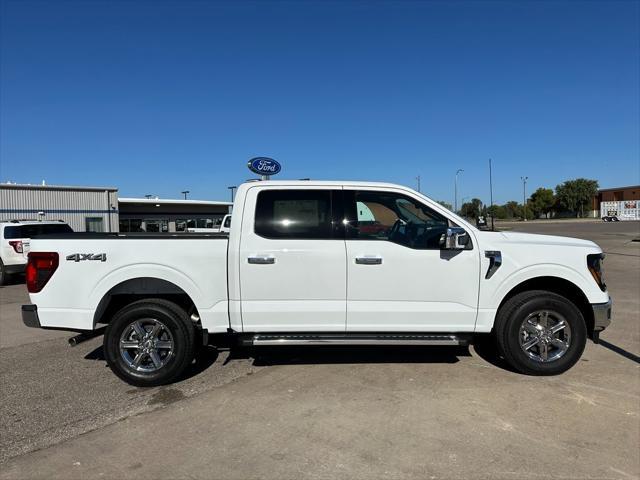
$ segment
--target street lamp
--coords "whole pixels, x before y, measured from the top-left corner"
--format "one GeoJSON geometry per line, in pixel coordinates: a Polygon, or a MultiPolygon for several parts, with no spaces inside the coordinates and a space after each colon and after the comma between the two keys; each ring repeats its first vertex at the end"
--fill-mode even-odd
{"type": "Polygon", "coordinates": [[[228,188],[231,192],[231,201],[233,204],[234,200],[234,193],[237,186],[229,186],[228,188]]]}
{"type": "Polygon", "coordinates": [[[492,179],[492,160],[490,157],[489,162],[489,174],[490,194],[491,216],[491,230],[493,231],[495,230],[494,225],[494,217],[493,200],[492,179]]]}
{"type": "Polygon", "coordinates": [[[455,182],[454,201],[454,212],[456,213],[458,212],[457,201],[457,188],[458,174],[463,172],[464,171],[463,169],[459,169],[456,171],[455,178],[455,182]]]}
{"type": "Polygon", "coordinates": [[[527,176],[523,176],[525,177],[521,177],[521,179],[523,183],[523,221],[527,221],[526,214],[526,185],[528,178],[527,176]]]}
{"type": "Polygon", "coordinates": [[[184,200],[188,199],[187,198],[187,194],[191,193],[189,192],[191,191],[186,190],[181,192],[184,196],[184,200]]]}

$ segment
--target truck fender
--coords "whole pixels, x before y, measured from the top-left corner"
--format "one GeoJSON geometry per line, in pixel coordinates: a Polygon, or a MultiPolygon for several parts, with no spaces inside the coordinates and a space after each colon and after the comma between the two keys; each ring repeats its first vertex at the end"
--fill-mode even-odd
{"type": "Polygon", "coordinates": [[[591,303],[597,303],[601,299],[594,298],[590,298],[590,293],[593,292],[593,279],[587,277],[580,272],[566,266],[558,264],[548,264],[546,263],[533,265],[517,270],[502,280],[500,284],[496,287],[486,303],[480,308],[486,308],[497,309],[508,294],[519,285],[537,278],[548,277],[555,277],[569,282],[578,288],[591,303]]]}
{"type": "Polygon", "coordinates": [[[127,281],[142,278],[152,278],[162,280],[176,286],[189,296],[192,301],[197,308],[202,306],[204,296],[202,291],[187,275],[180,271],[163,265],[153,264],[137,264],[122,267],[112,271],[97,283],[89,295],[89,303],[93,309],[97,309],[100,303],[113,288],[127,281]]]}

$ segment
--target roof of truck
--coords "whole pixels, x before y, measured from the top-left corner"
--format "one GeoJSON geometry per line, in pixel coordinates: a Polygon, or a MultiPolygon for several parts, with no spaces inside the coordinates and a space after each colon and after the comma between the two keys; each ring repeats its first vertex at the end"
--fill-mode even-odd
{"type": "Polygon", "coordinates": [[[65,224],[64,220],[48,220],[26,219],[10,219],[8,220],[0,220],[0,224],[5,224],[15,226],[25,225],[40,224],[65,224]]]}
{"type": "Polygon", "coordinates": [[[338,181],[316,180],[256,180],[254,181],[245,182],[243,185],[252,185],[265,183],[269,185],[296,186],[318,185],[323,186],[359,186],[378,187],[401,188],[413,190],[409,187],[403,185],[390,183],[369,181],[356,181],[350,180],[338,181]]]}

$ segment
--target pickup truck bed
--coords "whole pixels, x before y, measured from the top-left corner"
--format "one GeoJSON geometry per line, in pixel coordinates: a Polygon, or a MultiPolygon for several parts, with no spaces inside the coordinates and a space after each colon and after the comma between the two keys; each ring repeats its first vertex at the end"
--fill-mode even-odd
{"type": "Polygon", "coordinates": [[[225,332],[229,325],[227,310],[227,283],[226,279],[228,234],[205,234],[191,233],[169,234],[139,233],[70,233],[37,237],[34,241],[35,245],[55,249],[59,256],[59,266],[55,273],[55,281],[50,281],[42,291],[32,294],[32,300],[38,307],[38,317],[42,327],[67,328],[71,330],[93,330],[99,322],[110,298],[120,295],[183,295],[187,292],[192,301],[197,305],[203,327],[212,332],[225,332]]]}

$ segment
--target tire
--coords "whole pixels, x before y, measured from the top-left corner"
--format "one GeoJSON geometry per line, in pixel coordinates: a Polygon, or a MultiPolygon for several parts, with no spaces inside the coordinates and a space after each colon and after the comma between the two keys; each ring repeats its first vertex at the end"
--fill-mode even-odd
{"type": "Polygon", "coordinates": [[[532,290],[515,295],[502,306],[497,315],[495,331],[499,351],[511,367],[522,373],[530,375],[557,375],[570,369],[580,358],[586,345],[587,333],[585,320],[579,309],[568,299],[552,292],[541,290],[532,290]]]}
{"type": "Polygon", "coordinates": [[[4,263],[0,259],[0,286],[3,286],[8,279],[8,276],[5,269],[4,263]]]}
{"type": "Polygon", "coordinates": [[[144,299],[130,304],[118,311],[107,326],[104,337],[104,350],[107,362],[113,373],[126,382],[137,387],[151,387],[171,383],[180,377],[193,361],[195,349],[195,329],[186,312],[174,303],[161,299],[144,299]]]}

